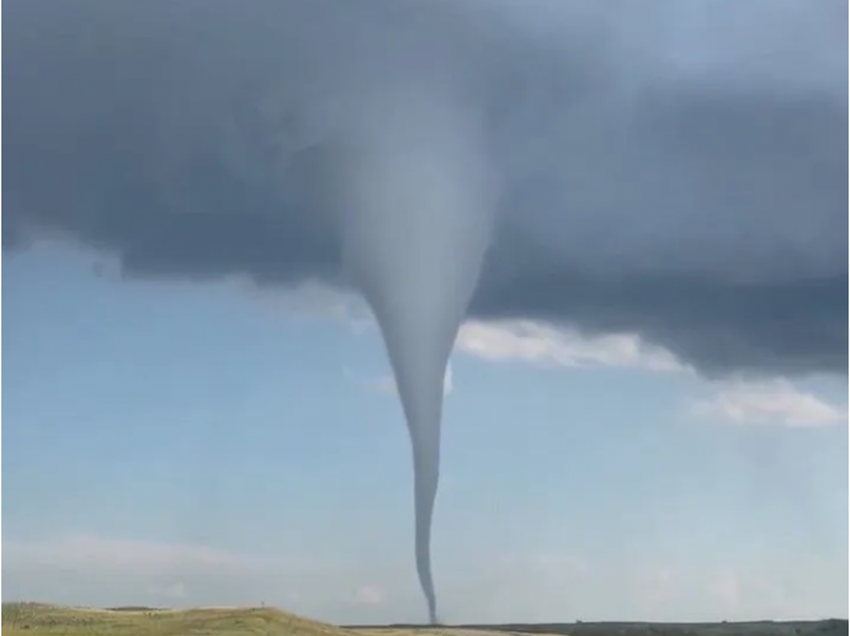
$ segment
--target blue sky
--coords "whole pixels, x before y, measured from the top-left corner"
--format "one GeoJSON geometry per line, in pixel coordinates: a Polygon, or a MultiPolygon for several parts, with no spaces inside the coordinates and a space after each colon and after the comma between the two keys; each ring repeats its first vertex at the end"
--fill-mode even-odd
{"type": "MultiPolygon", "coordinates": [[[[356,299],[318,290],[274,293],[240,286],[125,281],[93,273],[89,256],[49,245],[4,260],[4,597],[99,605],[126,603],[174,605],[268,603],[336,622],[421,620],[422,603],[413,565],[410,449],[379,336],[356,299]]],[[[526,323],[475,323],[465,326],[453,356],[445,410],[442,477],[434,528],[435,577],[445,620],[713,619],[847,616],[847,389],[842,378],[708,382],[677,363],[672,355],[628,339],[586,339],[526,323]]]]}

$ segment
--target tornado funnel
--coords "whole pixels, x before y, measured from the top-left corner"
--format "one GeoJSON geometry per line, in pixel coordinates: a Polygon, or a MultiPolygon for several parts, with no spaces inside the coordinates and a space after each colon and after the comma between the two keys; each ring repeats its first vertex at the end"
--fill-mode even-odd
{"type": "Polygon", "coordinates": [[[491,209],[490,180],[476,114],[441,91],[417,92],[404,91],[370,106],[362,120],[346,166],[348,209],[344,221],[344,259],[349,275],[365,296],[380,326],[408,427],[413,450],[416,564],[431,623],[436,622],[436,600],[431,567],[430,536],[440,468],[440,441],[444,377],[450,353],[473,292],[490,237],[491,209]]]}

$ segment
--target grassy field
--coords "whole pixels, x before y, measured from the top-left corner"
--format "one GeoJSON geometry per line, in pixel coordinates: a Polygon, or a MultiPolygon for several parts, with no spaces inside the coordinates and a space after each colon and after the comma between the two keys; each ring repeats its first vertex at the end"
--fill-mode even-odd
{"type": "Polygon", "coordinates": [[[75,636],[250,636],[256,635],[273,636],[352,636],[352,632],[330,625],[305,619],[273,609],[263,608],[218,608],[182,610],[110,610],[71,608],[29,603],[4,603],[2,607],[2,632],[4,636],[52,636],[56,635],[75,636]]]}
{"type": "Polygon", "coordinates": [[[71,608],[35,603],[4,603],[2,607],[2,633],[6,636],[263,636],[721,636],[844,636],[848,634],[847,620],[783,623],[716,623],[698,624],[628,623],[579,623],[575,624],[426,627],[406,625],[363,627],[340,627],[306,619],[271,608],[204,608],[181,610],[138,608],[101,609],[71,608]]]}

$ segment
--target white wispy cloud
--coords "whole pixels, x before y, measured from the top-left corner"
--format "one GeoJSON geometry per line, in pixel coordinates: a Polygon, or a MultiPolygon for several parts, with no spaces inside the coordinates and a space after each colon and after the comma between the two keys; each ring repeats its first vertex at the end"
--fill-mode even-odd
{"type": "Polygon", "coordinates": [[[351,579],[362,574],[350,572],[350,564],[302,555],[258,554],[230,551],[206,546],[169,542],[104,537],[94,534],[67,534],[41,539],[11,539],[3,537],[3,569],[4,599],[32,600],[98,607],[129,605],[172,606],[215,606],[258,605],[265,601],[299,613],[317,615],[324,611],[344,611],[353,586],[351,579]],[[315,609],[320,601],[326,604],[326,609],[315,609]]]}
{"type": "Polygon", "coordinates": [[[153,586],[147,590],[153,596],[163,597],[163,598],[175,600],[184,598],[186,594],[186,585],[182,582],[177,582],[172,585],[168,585],[163,587],[153,586]]]}
{"type": "Polygon", "coordinates": [[[356,606],[373,606],[380,605],[386,601],[386,593],[380,588],[374,585],[367,584],[357,586],[346,600],[348,604],[356,606]]]}
{"type": "MultiPolygon", "coordinates": [[[[687,375],[711,389],[711,396],[692,405],[692,413],[702,417],[715,418],[743,425],[771,424],[793,427],[820,427],[840,424],[848,419],[847,407],[834,404],[812,392],[801,390],[792,381],[782,378],[754,381],[735,380],[713,381],[702,378],[688,365],[681,362],[671,351],[643,340],[638,334],[628,333],[589,335],[573,330],[530,320],[472,321],[462,324],[455,345],[455,352],[485,362],[513,363],[555,368],[607,368],[630,369],[653,373],[673,373],[687,375]]],[[[324,315],[345,323],[358,335],[377,328],[367,305],[355,294],[304,287],[296,297],[308,299],[307,306],[313,308],[324,307],[324,315]]],[[[391,373],[379,377],[362,380],[364,387],[386,393],[397,392],[391,373]]],[[[448,366],[445,383],[446,396],[453,390],[452,368],[448,366]]]]}
{"type": "Polygon", "coordinates": [[[770,381],[749,382],[741,380],[720,383],[718,389],[710,398],[699,401],[693,406],[695,414],[705,417],[714,417],[738,424],[750,424],[779,425],[793,427],[822,427],[846,423],[848,418],[847,407],[832,404],[812,393],[800,389],[786,379],[775,379],[770,381]]]}
{"type": "Polygon", "coordinates": [[[33,563],[70,569],[93,567],[129,567],[156,570],[177,565],[183,566],[217,568],[247,568],[257,564],[256,560],[243,556],[203,546],[162,543],[146,541],[104,538],[86,534],[74,534],[36,542],[3,540],[3,555],[6,562],[13,565],[19,562],[33,563]]]}
{"type": "MultiPolygon", "coordinates": [[[[546,365],[572,367],[609,367],[632,368],[661,372],[689,370],[672,353],[661,347],[647,343],[638,334],[624,333],[589,336],[576,331],[529,320],[513,320],[491,321],[470,320],[462,325],[455,344],[455,351],[486,361],[512,361],[546,365]]],[[[357,294],[333,290],[314,285],[305,285],[285,295],[277,295],[274,302],[297,315],[308,317],[326,317],[346,323],[357,335],[376,328],[376,323],[367,305],[357,294]]],[[[382,385],[387,390],[392,390],[386,382],[382,385]]]]}
{"type": "Polygon", "coordinates": [[[644,342],[638,335],[628,333],[587,336],[571,330],[560,329],[526,319],[494,322],[468,321],[461,329],[456,343],[457,351],[490,361],[512,360],[538,364],[571,367],[610,367],[633,368],[659,372],[682,371],[686,369],[670,351],[644,342]]]}
{"type": "Polygon", "coordinates": [[[3,540],[3,571],[4,591],[10,598],[98,606],[138,605],[213,604],[252,603],[261,593],[255,580],[270,567],[262,559],[204,546],[141,540],[117,539],[88,534],[73,534],[38,540],[3,540]]]}

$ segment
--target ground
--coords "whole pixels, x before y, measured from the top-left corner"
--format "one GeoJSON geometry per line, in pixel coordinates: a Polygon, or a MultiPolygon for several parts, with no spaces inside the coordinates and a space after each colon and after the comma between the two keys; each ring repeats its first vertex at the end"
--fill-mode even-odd
{"type": "Polygon", "coordinates": [[[35,603],[4,603],[2,607],[2,631],[11,636],[195,636],[414,636],[453,636],[617,636],[843,636],[849,633],[847,620],[777,623],[649,624],[629,623],[583,623],[575,624],[423,627],[408,625],[357,627],[340,627],[306,619],[271,608],[203,608],[184,610],[169,610],[133,607],[111,609],[71,608],[35,603]]]}

